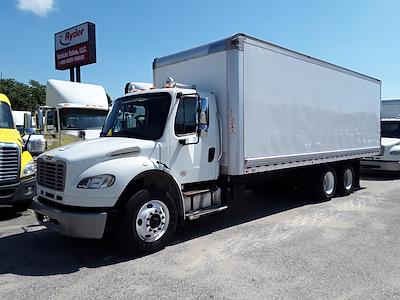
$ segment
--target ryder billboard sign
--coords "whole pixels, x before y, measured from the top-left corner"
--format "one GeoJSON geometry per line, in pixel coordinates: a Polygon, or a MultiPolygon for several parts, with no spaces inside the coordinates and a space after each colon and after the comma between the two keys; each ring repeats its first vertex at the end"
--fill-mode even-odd
{"type": "Polygon", "coordinates": [[[96,62],[95,26],[95,24],[88,22],[86,22],[55,34],[55,65],[57,70],[63,70],[83,65],[91,64],[96,62]]]}

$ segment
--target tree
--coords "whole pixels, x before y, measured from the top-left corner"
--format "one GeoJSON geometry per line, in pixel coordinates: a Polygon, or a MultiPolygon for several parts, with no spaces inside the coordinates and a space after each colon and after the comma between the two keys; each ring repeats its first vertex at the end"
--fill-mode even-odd
{"type": "Polygon", "coordinates": [[[46,91],[45,86],[34,80],[30,80],[28,85],[17,81],[14,79],[0,79],[0,93],[6,94],[10,100],[13,110],[24,110],[33,112],[37,107],[39,105],[45,105],[45,97],[46,91]]]}

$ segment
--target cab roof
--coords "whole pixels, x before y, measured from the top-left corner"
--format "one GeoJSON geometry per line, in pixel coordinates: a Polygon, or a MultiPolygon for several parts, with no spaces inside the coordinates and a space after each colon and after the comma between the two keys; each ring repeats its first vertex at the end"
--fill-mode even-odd
{"type": "Polygon", "coordinates": [[[131,93],[128,93],[118,98],[123,98],[128,97],[134,95],[143,95],[157,93],[169,93],[172,95],[177,94],[175,93],[181,92],[184,94],[191,94],[196,93],[196,90],[192,89],[180,88],[175,87],[173,88],[158,88],[147,90],[139,91],[131,93]]]}
{"type": "Polygon", "coordinates": [[[5,94],[0,93],[0,102],[4,102],[8,104],[10,107],[11,105],[11,104],[8,98],[5,94]]]}

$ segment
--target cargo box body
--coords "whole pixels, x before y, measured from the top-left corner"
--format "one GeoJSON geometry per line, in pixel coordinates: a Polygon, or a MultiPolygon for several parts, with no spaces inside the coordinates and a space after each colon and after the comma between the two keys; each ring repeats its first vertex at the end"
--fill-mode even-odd
{"type": "Polygon", "coordinates": [[[379,80],[328,63],[239,33],[232,37],[176,54],[155,59],[153,65],[154,84],[160,88],[167,76],[173,77],[176,82],[195,87],[199,91],[210,91],[215,94],[222,127],[222,145],[221,174],[235,176],[344,160],[354,159],[378,154],[380,149],[380,111],[381,85],[379,80]]]}
{"type": "Polygon", "coordinates": [[[108,102],[105,90],[102,86],[90,84],[57,80],[51,79],[47,81],[46,90],[46,105],[50,107],[56,107],[61,104],[67,104],[71,107],[76,104],[77,107],[88,106],[99,108],[103,108],[108,109],[108,102]]]}

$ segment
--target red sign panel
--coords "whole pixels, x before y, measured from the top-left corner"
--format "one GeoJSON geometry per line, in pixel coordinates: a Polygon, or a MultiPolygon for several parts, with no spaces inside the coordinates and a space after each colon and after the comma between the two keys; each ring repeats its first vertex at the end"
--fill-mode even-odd
{"type": "Polygon", "coordinates": [[[59,70],[63,70],[77,66],[89,64],[96,62],[95,31],[95,24],[87,22],[55,34],[55,67],[59,70]]]}
{"type": "Polygon", "coordinates": [[[89,45],[87,41],[86,43],[80,44],[60,50],[56,51],[56,69],[62,70],[79,65],[85,65],[89,63],[89,51],[88,53],[89,45]]]}

